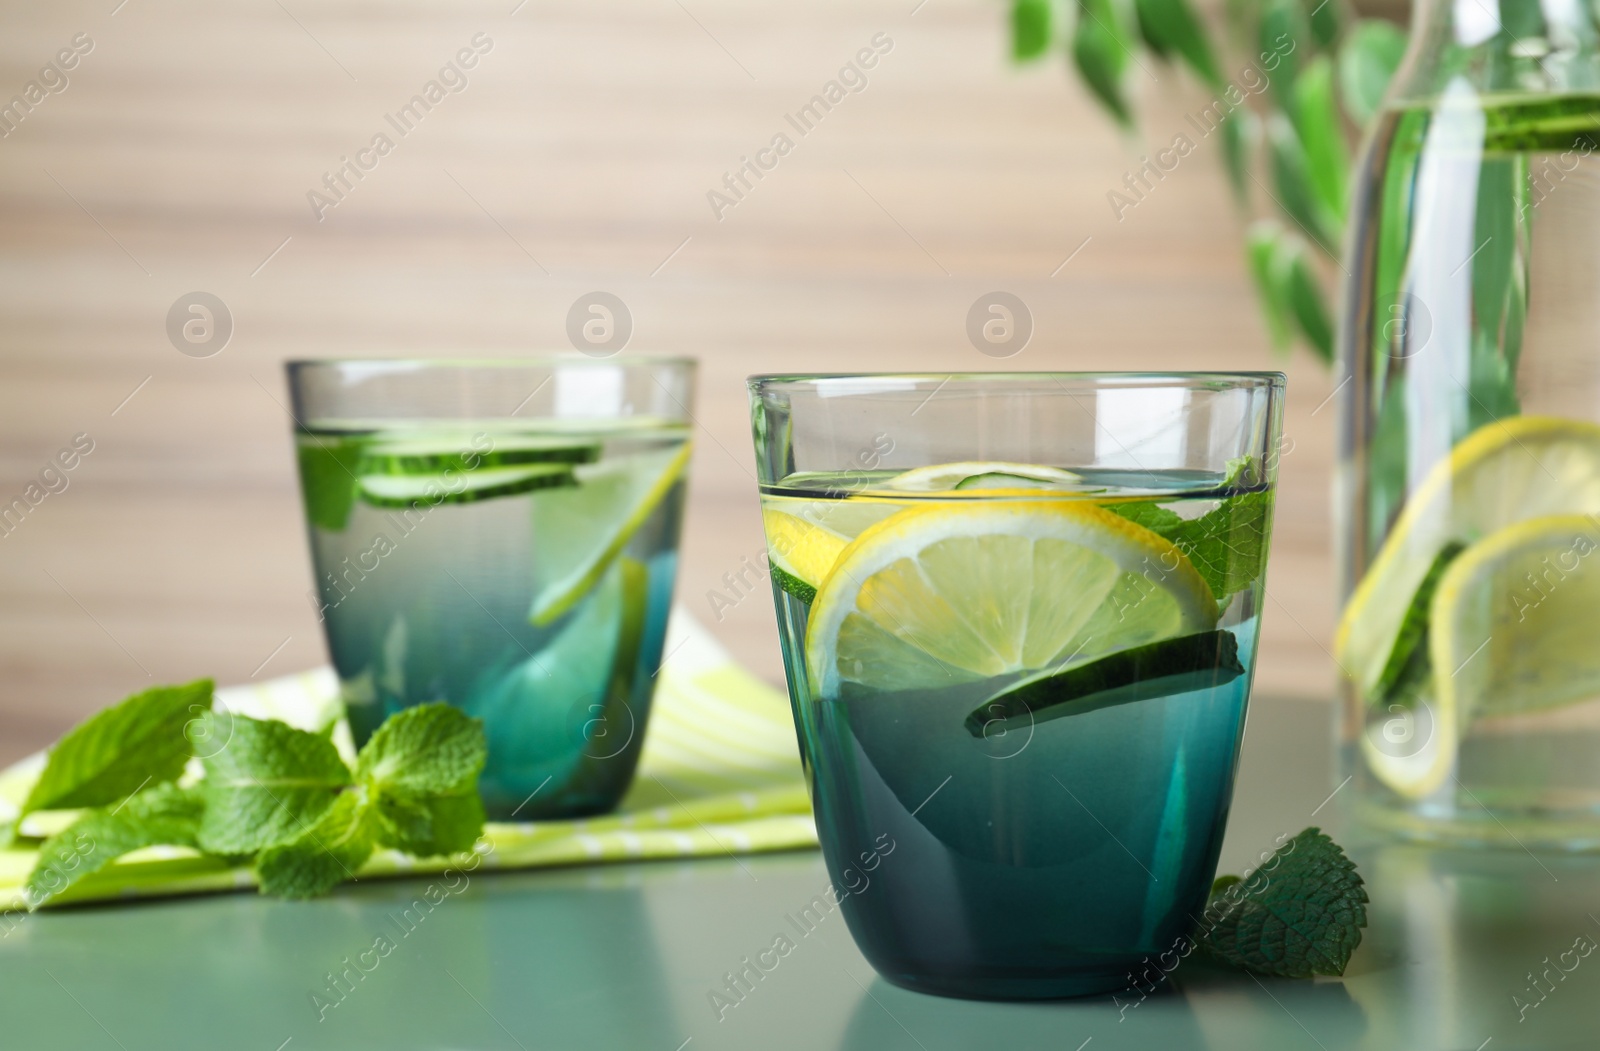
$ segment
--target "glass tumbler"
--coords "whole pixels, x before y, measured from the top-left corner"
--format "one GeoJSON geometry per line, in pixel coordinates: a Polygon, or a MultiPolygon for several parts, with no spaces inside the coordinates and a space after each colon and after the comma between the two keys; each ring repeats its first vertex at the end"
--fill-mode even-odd
{"type": "Polygon", "coordinates": [[[322,624],[358,745],[395,711],[430,701],[447,701],[484,721],[489,755],[479,786],[490,818],[522,820],[594,814],[614,807],[630,783],[642,743],[674,582],[687,461],[694,364],[686,359],[641,358],[301,361],[288,364],[299,470],[316,584],[309,596],[322,624]]]}
{"type": "Polygon", "coordinates": [[[1207,898],[1225,827],[1254,661],[1274,490],[1283,380],[1277,373],[1236,374],[1024,374],[759,376],[749,380],[762,509],[787,680],[831,886],[860,950],[888,981],[928,993],[992,999],[1058,998],[1124,988],[1140,959],[1180,946],[1207,898]]]}

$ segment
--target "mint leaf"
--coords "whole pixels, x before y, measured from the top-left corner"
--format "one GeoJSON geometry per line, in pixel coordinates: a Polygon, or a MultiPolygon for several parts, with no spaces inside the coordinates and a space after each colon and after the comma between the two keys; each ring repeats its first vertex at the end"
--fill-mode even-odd
{"type": "Polygon", "coordinates": [[[50,749],[46,765],[21,808],[17,819],[36,810],[93,807],[113,805],[148,785],[177,780],[191,754],[187,725],[212,708],[213,681],[202,679],[185,685],[157,687],[140,693],[94,715],[69,732],[50,749]]]}
{"type": "MultiPolygon", "coordinates": [[[[1171,510],[1151,501],[1105,504],[1105,508],[1160,535],[1180,549],[1210,587],[1218,602],[1250,586],[1263,573],[1268,552],[1273,494],[1272,490],[1249,490],[1225,497],[1211,512],[1194,519],[1185,519],[1171,510]]],[[[1229,473],[1222,487],[1228,489],[1262,484],[1255,457],[1243,457],[1228,462],[1229,473]]]]}
{"type": "Polygon", "coordinates": [[[1264,571],[1267,556],[1273,494],[1269,491],[1255,491],[1227,498],[1209,513],[1184,524],[1170,540],[1187,555],[1219,601],[1250,586],[1264,571]]]}
{"type": "Polygon", "coordinates": [[[371,854],[375,846],[373,809],[358,791],[340,794],[315,824],[291,840],[263,850],[255,863],[262,892],[295,899],[314,897],[326,893],[345,880],[355,878],[355,873],[371,854]]]}
{"type": "Polygon", "coordinates": [[[351,783],[351,774],[329,738],[271,720],[263,721],[236,715],[208,716],[208,729],[223,746],[203,761],[206,776],[199,786],[206,804],[198,842],[210,854],[246,854],[297,838],[313,825],[332,805],[339,790],[351,783]]]}
{"type": "Polygon", "coordinates": [[[1258,974],[1304,978],[1316,975],[1342,975],[1352,952],[1360,943],[1368,899],[1361,877],[1341,848],[1317,828],[1311,826],[1280,847],[1269,860],[1241,880],[1224,877],[1216,882],[1198,935],[1200,943],[1211,957],[1258,974]]]}
{"type": "MultiPolygon", "coordinates": [[[[481,722],[444,703],[431,703],[390,715],[358,755],[354,790],[339,791],[339,785],[325,783],[316,787],[332,799],[312,826],[264,848],[255,865],[264,892],[292,898],[309,898],[324,893],[353,876],[379,844],[420,856],[467,851],[481,833],[485,814],[475,785],[486,758],[486,744],[481,722]]],[[[259,751],[260,757],[284,764],[287,746],[308,749],[307,738],[332,751],[324,737],[286,729],[275,730],[259,751]]],[[[240,816],[241,827],[251,827],[248,817],[240,816]]],[[[331,774],[331,763],[321,768],[331,774]]]]}
{"type": "Polygon", "coordinates": [[[474,787],[486,761],[487,749],[481,722],[440,701],[408,708],[389,717],[359,752],[355,777],[375,792],[390,792],[413,795],[456,794],[474,787]]]}
{"type": "Polygon", "coordinates": [[[377,837],[383,845],[396,848],[418,857],[460,853],[471,849],[482,832],[485,814],[481,798],[473,787],[462,793],[421,798],[400,794],[384,793],[377,801],[377,837]]]}
{"type": "Polygon", "coordinates": [[[1445,544],[1437,554],[1409,603],[1387,660],[1372,691],[1372,703],[1379,707],[1394,704],[1411,708],[1421,692],[1432,681],[1432,664],[1429,652],[1429,621],[1432,598],[1444,573],[1455,558],[1465,550],[1466,544],[1454,540],[1445,544]]]}
{"type": "Polygon", "coordinates": [[[31,911],[41,906],[83,878],[106,867],[117,858],[140,848],[157,845],[194,846],[203,804],[198,794],[167,782],[131,796],[116,809],[92,809],[42,844],[36,864],[24,884],[24,895],[31,911]]]}
{"type": "Polygon", "coordinates": [[[442,702],[409,708],[388,718],[360,752],[356,775],[372,803],[378,842],[418,856],[453,853],[469,849],[481,833],[485,813],[475,785],[486,761],[487,747],[481,722],[442,702]]]}
{"type": "Polygon", "coordinates": [[[359,435],[340,437],[304,433],[298,449],[298,462],[306,516],[313,524],[325,530],[336,532],[345,529],[356,499],[358,465],[369,442],[367,436],[359,435]]]}
{"type": "Polygon", "coordinates": [[[1168,539],[1177,533],[1187,522],[1175,512],[1156,503],[1142,501],[1129,503],[1103,505],[1109,510],[1168,539]]]}

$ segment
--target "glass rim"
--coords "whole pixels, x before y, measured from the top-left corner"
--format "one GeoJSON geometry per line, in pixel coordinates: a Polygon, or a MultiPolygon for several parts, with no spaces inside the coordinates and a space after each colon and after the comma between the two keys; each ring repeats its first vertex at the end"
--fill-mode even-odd
{"type": "Polygon", "coordinates": [[[748,375],[746,383],[751,392],[804,390],[826,381],[853,381],[863,384],[862,393],[873,393],[873,384],[970,383],[990,383],[1014,381],[1069,381],[1087,386],[1180,389],[1197,389],[1222,383],[1230,389],[1285,389],[1286,373],[1270,370],[1236,370],[1232,371],[1015,371],[963,372],[905,372],[769,373],[748,375]]]}
{"type": "Polygon", "coordinates": [[[513,357],[472,357],[456,358],[434,357],[343,357],[286,359],[282,364],[286,370],[355,366],[369,368],[389,367],[415,369],[432,369],[549,368],[609,366],[639,367],[645,366],[698,367],[698,359],[685,355],[621,354],[605,357],[593,357],[577,351],[556,351],[513,357]]]}

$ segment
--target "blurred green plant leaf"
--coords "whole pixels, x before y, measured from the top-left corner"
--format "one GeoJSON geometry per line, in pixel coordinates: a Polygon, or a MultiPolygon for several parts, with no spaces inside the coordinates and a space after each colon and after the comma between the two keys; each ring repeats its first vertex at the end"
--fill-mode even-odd
{"type": "Polygon", "coordinates": [[[1381,19],[1360,20],[1344,40],[1338,55],[1340,95],[1345,111],[1357,125],[1365,128],[1375,116],[1390,82],[1403,56],[1407,37],[1397,26],[1381,19]]]}
{"type": "Polygon", "coordinates": [[[1074,30],[1071,51],[1076,68],[1088,88],[1124,128],[1132,126],[1132,114],[1124,95],[1122,81],[1135,43],[1112,0],[1078,0],[1078,19],[1074,30]]]}
{"type": "Polygon", "coordinates": [[[1330,256],[1336,253],[1337,237],[1331,228],[1334,218],[1324,207],[1311,181],[1308,161],[1304,147],[1289,120],[1278,113],[1267,118],[1267,141],[1276,202],[1282,211],[1291,219],[1330,256]]]}
{"type": "Polygon", "coordinates": [[[1230,182],[1237,200],[1242,204],[1247,200],[1247,184],[1251,153],[1260,136],[1260,121],[1253,112],[1241,105],[1218,125],[1222,134],[1223,155],[1230,182]]]}
{"type": "Polygon", "coordinates": [[[1325,56],[1319,56],[1306,65],[1294,85],[1292,119],[1305,154],[1308,179],[1322,209],[1334,218],[1341,228],[1345,217],[1347,181],[1350,160],[1334,95],[1333,63],[1325,56]]]}
{"type": "MultiPolygon", "coordinates": [[[[1070,37],[1071,62],[1090,91],[1125,129],[1135,121],[1124,84],[1129,65],[1139,64],[1138,47],[1166,61],[1181,62],[1217,93],[1196,129],[1207,136],[1221,124],[1221,153],[1233,191],[1243,205],[1248,203],[1253,153],[1264,142],[1270,176],[1262,186],[1286,222],[1264,221],[1251,226],[1246,251],[1273,345],[1281,352],[1301,341],[1323,362],[1332,362],[1334,333],[1323,267],[1310,254],[1310,243],[1335,259],[1348,212],[1352,145],[1344,115],[1363,125],[1372,119],[1405,49],[1406,35],[1387,21],[1354,19],[1348,4],[1331,0],[1224,0],[1220,10],[1226,34],[1236,50],[1255,53],[1254,67],[1268,83],[1253,84],[1267,93],[1254,111],[1247,102],[1248,93],[1224,81],[1208,23],[1191,0],[1074,0],[1077,21],[1069,34],[1059,21],[1059,9],[1034,8],[1034,3],[1012,0],[1013,49],[1020,62],[1047,51],[1051,37],[1070,37]],[[1245,97],[1247,104],[1227,107],[1225,90],[1245,97]]],[[[1503,315],[1510,320],[1524,304],[1507,302],[1503,315]]]]}
{"type": "Polygon", "coordinates": [[[1053,30],[1053,0],[1012,0],[1011,20],[1012,58],[1019,63],[1040,59],[1048,52],[1053,30]]]}
{"type": "Polygon", "coordinates": [[[1283,234],[1282,226],[1273,220],[1264,220],[1253,223],[1247,234],[1247,259],[1273,348],[1280,353],[1287,351],[1291,344],[1292,330],[1287,289],[1281,285],[1275,263],[1278,252],[1278,244],[1283,234]]]}
{"type": "Polygon", "coordinates": [[[1159,20],[1159,13],[1154,10],[1156,5],[1145,0],[1134,0],[1134,10],[1139,34],[1148,49],[1163,61],[1171,61],[1172,51],[1159,20]]]}
{"type": "Polygon", "coordinates": [[[1330,364],[1333,358],[1334,332],[1321,283],[1303,238],[1273,220],[1255,223],[1248,233],[1248,257],[1250,269],[1260,297],[1274,349],[1284,353],[1297,334],[1323,363],[1330,364]]]}
{"type": "Polygon", "coordinates": [[[1211,43],[1202,23],[1187,0],[1133,0],[1142,35],[1156,53],[1164,57],[1175,52],[1205,83],[1214,88],[1220,88],[1223,82],[1211,43]]]}
{"type": "Polygon", "coordinates": [[[1307,41],[1310,34],[1304,11],[1298,0],[1263,0],[1257,30],[1257,42],[1262,55],[1278,55],[1276,67],[1269,71],[1272,95],[1279,106],[1287,110],[1292,107],[1292,90],[1309,49],[1307,41]]]}
{"type": "Polygon", "coordinates": [[[1334,330],[1324,299],[1322,284],[1304,247],[1298,238],[1284,238],[1283,256],[1277,264],[1285,270],[1283,282],[1288,298],[1289,307],[1297,326],[1307,345],[1325,365],[1332,365],[1334,358],[1334,330]]]}
{"type": "Polygon", "coordinates": [[[1324,51],[1332,50],[1339,40],[1343,27],[1343,10],[1338,0],[1301,0],[1306,10],[1312,37],[1318,49],[1324,51]]]}

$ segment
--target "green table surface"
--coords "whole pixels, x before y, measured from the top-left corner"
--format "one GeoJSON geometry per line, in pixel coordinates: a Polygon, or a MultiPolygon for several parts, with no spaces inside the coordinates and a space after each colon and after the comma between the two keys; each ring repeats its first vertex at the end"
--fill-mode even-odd
{"type": "Polygon", "coordinates": [[[315,1049],[625,1049],[683,1051],[735,1048],[888,1051],[1159,1048],[1272,1049],[1492,1049],[1600,1046],[1600,957],[1561,956],[1581,937],[1600,939],[1600,858],[1360,843],[1341,828],[1330,751],[1332,708],[1309,702],[1258,702],[1250,723],[1222,866],[1237,872],[1284,834],[1318,822],[1352,843],[1373,899],[1369,928],[1344,980],[1264,980],[1183,964],[1167,989],[1128,1009],[1129,997],[1032,1004],[977,1003],[900,991],[874,975],[835,910],[720,1020],[707,995],[728,973],[793,929],[787,919],[828,886],[818,853],[481,875],[434,891],[437,905],[410,931],[397,919],[435,880],[368,882],[313,903],[285,903],[247,894],[46,912],[0,924],[0,1049],[311,1051],[315,1049]],[[336,1002],[327,976],[347,969],[346,960],[370,968],[336,1002]],[[380,935],[389,940],[386,956],[371,952],[380,935]]]}

